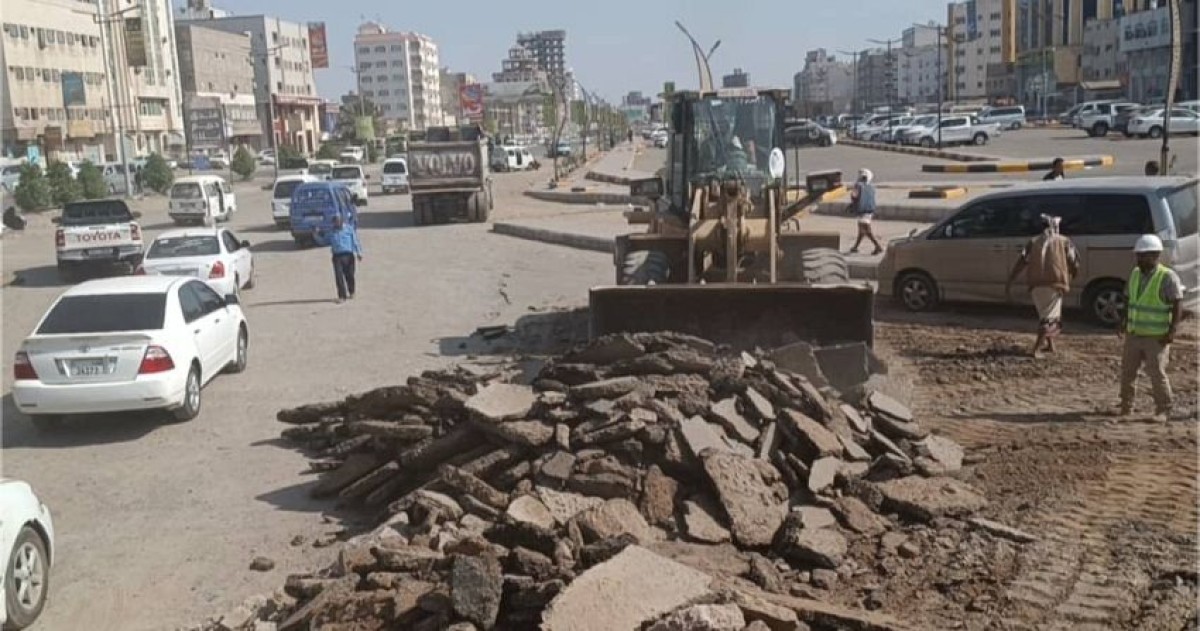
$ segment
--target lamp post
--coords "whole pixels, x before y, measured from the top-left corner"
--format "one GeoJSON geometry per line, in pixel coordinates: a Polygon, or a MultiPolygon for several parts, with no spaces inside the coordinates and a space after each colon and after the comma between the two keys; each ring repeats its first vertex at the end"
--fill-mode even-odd
{"type": "Polygon", "coordinates": [[[937,142],[937,148],[942,149],[942,132],[941,128],[943,104],[943,93],[944,85],[948,79],[944,76],[942,64],[942,37],[945,27],[937,24],[927,25],[913,23],[915,27],[936,29],[937,39],[936,43],[937,53],[936,71],[938,79],[937,96],[937,115],[938,119],[937,142]]]}
{"type": "MultiPolygon", "coordinates": [[[[858,96],[857,92],[858,84],[857,76],[858,68],[859,51],[854,51],[836,50],[839,54],[850,55],[854,58],[852,81],[852,105],[851,109],[853,117],[857,118],[859,110],[858,96]]],[[[857,120],[852,126],[850,135],[853,137],[855,136],[854,132],[858,122],[857,120]]]]}
{"type": "Polygon", "coordinates": [[[892,116],[893,112],[893,105],[894,67],[894,59],[892,55],[892,44],[903,40],[890,38],[885,40],[875,39],[868,39],[869,42],[886,46],[885,69],[885,85],[888,116],[888,132],[890,136],[894,120],[892,116]]]}
{"type": "MultiPolygon", "coordinates": [[[[266,93],[268,108],[268,115],[270,148],[274,154],[273,167],[273,175],[277,180],[279,173],[279,163],[281,159],[275,134],[276,130],[275,122],[276,114],[274,106],[274,97],[272,93],[269,68],[264,72],[266,93]]],[[[251,56],[256,59],[260,59],[265,66],[269,66],[267,60],[275,53],[281,50],[285,47],[282,44],[267,48],[260,53],[251,52],[251,56]]]]}
{"type": "Polygon", "coordinates": [[[714,89],[711,70],[709,62],[712,55],[719,46],[721,41],[717,40],[706,53],[696,40],[687,30],[680,21],[676,20],[675,24],[678,28],[689,40],[692,45],[696,60],[699,77],[699,90],[702,92],[710,92],[714,89]]]}

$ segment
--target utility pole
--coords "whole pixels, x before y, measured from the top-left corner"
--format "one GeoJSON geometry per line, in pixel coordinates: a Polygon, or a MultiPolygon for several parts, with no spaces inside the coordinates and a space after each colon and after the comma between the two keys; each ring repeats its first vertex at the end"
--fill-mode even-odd
{"type": "MultiPolygon", "coordinates": [[[[852,80],[852,116],[857,119],[859,112],[858,93],[858,82],[857,78],[858,70],[859,51],[854,51],[836,50],[839,54],[850,55],[854,57],[852,80]]],[[[855,137],[854,131],[860,121],[855,120],[850,129],[850,136],[855,137]]]]}
{"type": "Polygon", "coordinates": [[[282,49],[284,45],[280,44],[276,46],[267,48],[261,53],[250,52],[253,58],[261,59],[265,69],[264,73],[267,102],[268,106],[269,132],[270,147],[274,154],[273,167],[274,178],[278,179],[279,171],[279,164],[281,159],[275,134],[276,130],[275,122],[276,114],[270,78],[271,73],[269,60],[273,54],[282,49]]]}
{"type": "Polygon", "coordinates": [[[936,30],[937,38],[936,44],[937,49],[936,73],[938,78],[937,97],[937,115],[938,119],[937,140],[937,148],[942,149],[942,131],[941,127],[942,119],[944,85],[948,81],[948,77],[944,76],[942,60],[942,36],[946,27],[936,24],[914,24],[914,26],[924,28],[932,28],[936,30]]]}
{"type": "Polygon", "coordinates": [[[1169,144],[1171,115],[1174,103],[1174,98],[1181,71],[1181,22],[1179,0],[1168,0],[1167,4],[1171,31],[1171,59],[1168,74],[1168,83],[1166,88],[1162,143],[1160,154],[1160,173],[1164,176],[1169,175],[1169,166],[1170,151],[1169,144]]]}
{"type": "Polygon", "coordinates": [[[889,38],[885,40],[873,39],[866,40],[869,42],[886,46],[885,69],[884,74],[888,116],[888,132],[890,137],[894,119],[892,116],[893,112],[893,89],[895,77],[894,59],[892,55],[892,45],[903,40],[889,38]]]}

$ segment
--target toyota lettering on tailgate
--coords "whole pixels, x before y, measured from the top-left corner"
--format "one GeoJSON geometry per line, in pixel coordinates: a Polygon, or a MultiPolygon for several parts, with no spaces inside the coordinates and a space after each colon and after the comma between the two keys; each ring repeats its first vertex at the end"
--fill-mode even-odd
{"type": "Polygon", "coordinates": [[[414,162],[412,170],[424,175],[446,177],[470,177],[476,174],[477,166],[477,159],[474,153],[467,151],[452,151],[448,152],[435,152],[417,154],[411,157],[414,162]]]}
{"type": "Polygon", "coordinates": [[[77,239],[82,242],[100,242],[121,240],[123,238],[121,233],[117,231],[105,231],[99,232],[78,233],[77,239]]]}

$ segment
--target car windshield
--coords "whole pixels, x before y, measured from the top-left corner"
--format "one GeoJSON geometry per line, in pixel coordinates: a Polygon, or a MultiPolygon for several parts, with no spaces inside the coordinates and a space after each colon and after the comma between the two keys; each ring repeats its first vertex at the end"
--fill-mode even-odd
{"type": "Polygon", "coordinates": [[[220,253],[219,242],[215,236],[203,235],[193,235],[195,236],[161,237],[155,240],[145,258],[152,259],[186,257],[199,256],[214,256],[220,253]]]}
{"type": "Polygon", "coordinates": [[[276,199],[290,199],[294,191],[302,182],[298,180],[291,180],[289,181],[280,181],[275,184],[273,197],[276,199]]]}
{"type": "Polygon", "coordinates": [[[199,184],[194,182],[187,182],[185,183],[178,183],[173,186],[170,193],[170,197],[176,199],[200,199],[203,197],[201,188],[199,184]]]}
{"type": "Polygon", "coordinates": [[[922,116],[914,120],[912,123],[913,126],[931,126],[935,125],[938,119],[938,115],[925,115],[927,116],[922,116]]]}
{"type": "MultiPolygon", "coordinates": [[[[386,162],[383,167],[383,173],[388,174],[402,174],[406,173],[406,166],[404,162],[394,161],[396,162],[386,162]]],[[[511,150],[510,153],[514,153],[511,150]]]]}
{"type": "Polygon", "coordinates": [[[36,332],[42,335],[107,333],[131,331],[156,330],[163,328],[166,293],[133,293],[121,294],[66,296],[54,305],[36,332]]]}
{"type": "Polygon", "coordinates": [[[767,179],[768,175],[768,162],[772,149],[780,145],[779,139],[774,138],[777,112],[774,101],[760,97],[751,99],[703,99],[691,104],[694,120],[694,144],[698,153],[694,171],[689,179],[694,183],[714,178],[733,176],[767,179]]]}
{"type": "Polygon", "coordinates": [[[302,187],[297,189],[293,196],[293,201],[300,204],[311,203],[315,203],[328,204],[334,202],[329,189],[324,185],[319,187],[302,187]]]}
{"type": "Polygon", "coordinates": [[[81,226],[116,223],[125,223],[133,221],[133,217],[125,203],[119,200],[96,201],[67,204],[64,208],[60,222],[61,226],[81,226]]]}
{"type": "Polygon", "coordinates": [[[1197,185],[1194,183],[1185,187],[1169,192],[1166,196],[1166,200],[1175,224],[1177,237],[1180,238],[1195,235],[1198,231],[1198,204],[1197,185]]]}
{"type": "Polygon", "coordinates": [[[332,175],[333,179],[361,179],[361,170],[357,167],[336,167],[332,169],[332,175]]]}

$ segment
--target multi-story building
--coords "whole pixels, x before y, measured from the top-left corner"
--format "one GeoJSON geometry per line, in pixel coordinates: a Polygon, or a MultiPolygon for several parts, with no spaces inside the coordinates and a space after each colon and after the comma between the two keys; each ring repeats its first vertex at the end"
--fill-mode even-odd
{"type": "Polygon", "coordinates": [[[536,32],[518,33],[517,38],[517,45],[527,50],[540,68],[553,80],[561,82],[568,71],[565,50],[566,30],[545,30],[536,32]]]}
{"type": "Polygon", "coordinates": [[[823,49],[817,49],[806,52],[804,69],[794,75],[793,100],[798,113],[812,116],[829,115],[852,110],[852,100],[854,93],[854,76],[852,64],[840,60],[823,49]]]}
{"type": "Polygon", "coordinates": [[[1182,60],[1182,80],[1178,88],[1177,101],[1200,99],[1200,69],[1198,65],[1200,61],[1200,48],[1197,43],[1200,38],[1200,21],[1197,9],[1198,0],[1181,0],[1180,5],[1181,10],[1182,60]]]}
{"type": "Polygon", "coordinates": [[[888,52],[882,48],[860,52],[857,57],[856,79],[857,97],[860,107],[860,111],[893,105],[898,102],[896,90],[895,72],[898,61],[898,48],[888,52]]]}
{"type": "Polygon", "coordinates": [[[214,11],[201,14],[201,19],[179,20],[180,24],[192,25],[241,35],[249,32],[254,76],[256,115],[262,126],[262,146],[289,146],[303,153],[314,154],[319,147],[321,140],[320,106],[322,101],[317,94],[310,54],[307,25],[282,20],[276,17],[263,15],[229,15],[214,11]]]}
{"type": "Polygon", "coordinates": [[[1120,18],[1118,29],[1120,33],[1119,45],[1120,53],[1124,56],[1128,74],[1127,97],[1138,102],[1165,101],[1169,77],[1171,57],[1171,26],[1168,8],[1162,7],[1130,14],[1120,18]]]}
{"type": "Polygon", "coordinates": [[[1119,19],[1093,19],[1085,25],[1082,48],[1080,84],[1086,95],[1104,92],[1122,93],[1127,79],[1124,58],[1120,50],[1121,31],[1119,19]]]}
{"type": "Polygon", "coordinates": [[[942,27],[931,21],[927,26],[913,26],[902,31],[901,46],[897,56],[896,95],[900,102],[909,104],[937,102],[938,97],[938,88],[949,64],[945,52],[945,39],[939,36],[939,31],[942,27]]]}
{"type": "Polygon", "coordinates": [[[119,158],[119,136],[128,157],[183,149],[181,104],[171,11],[169,0],[145,0],[132,10],[115,0],[88,2],[60,0],[5,0],[0,48],[0,67],[5,69],[0,97],[5,150],[17,153],[34,144],[42,153],[67,159],[114,160],[119,158]]]}
{"type": "Polygon", "coordinates": [[[448,126],[454,126],[466,122],[460,99],[460,93],[462,85],[469,85],[479,83],[473,74],[458,72],[452,72],[445,67],[440,70],[440,81],[441,85],[440,94],[442,108],[443,112],[444,124],[448,126]]]}
{"type": "Polygon", "coordinates": [[[255,98],[251,38],[246,34],[235,34],[191,24],[178,24],[176,30],[181,87],[184,97],[183,110],[189,149],[233,148],[238,145],[262,146],[263,128],[258,116],[255,98]],[[212,124],[215,114],[219,114],[218,127],[212,124]]]}
{"type": "Polygon", "coordinates": [[[427,127],[442,125],[443,119],[438,46],[432,39],[419,33],[390,31],[378,22],[367,22],[359,27],[354,43],[359,92],[378,106],[384,119],[397,121],[411,130],[422,130],[427,127]]]}
{"type": "Polygon", "coordinates": [[[721,85],[724,88],[745,88],[750,86],[750,82],[749,75],[740,68],[735,68],[731,74],[723,75],[721,85]]]}
{"type": "MultiPolygon", "coordinates": [[[[1017,39],[1016,0],[969,0],[948,4],[947,35],[947,51],[950,62],[946,88],[950,101],[971,100],[1001,99],[1010,96],[1005,94],[988,94],[989,67],[993,69],[993,76],[1007,64],[1015,61],[1017,54],[1017,39]]],[[[1008,85],[1007,78],[990,82],[994,87],[1008,85]]]]}

